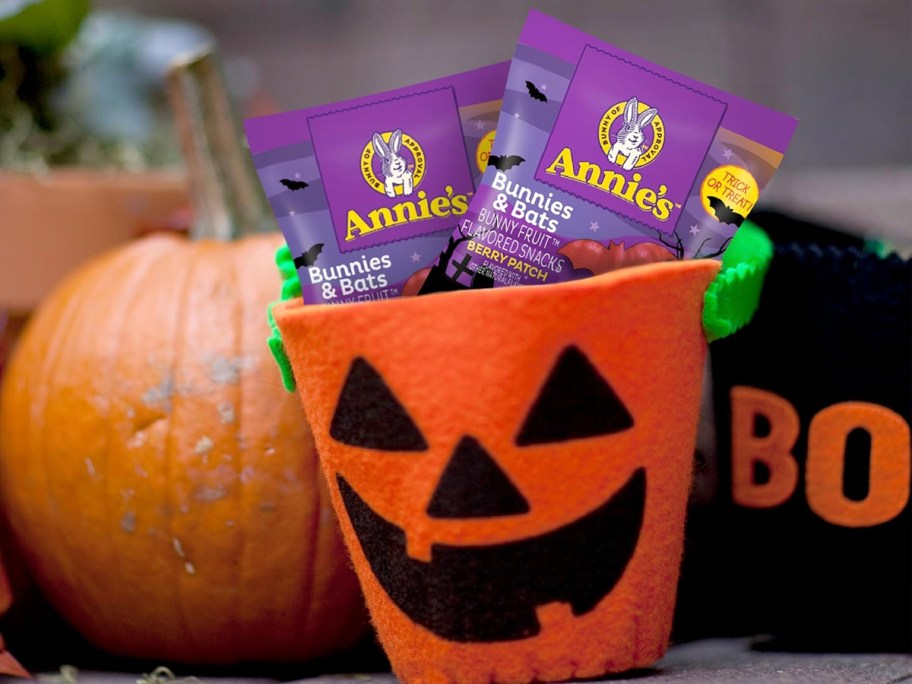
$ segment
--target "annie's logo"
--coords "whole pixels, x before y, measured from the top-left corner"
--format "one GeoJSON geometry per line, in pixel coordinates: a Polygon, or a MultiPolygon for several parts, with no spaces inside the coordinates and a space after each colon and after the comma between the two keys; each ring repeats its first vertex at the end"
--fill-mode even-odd
{"type": "Polygon", "coordinates": [[[475,186],[468,156],[466,139],[455,93],[451,86],[381,100],[372,100],[310,117],[308,126],[336,240],[341,253],[353,252],[439,232],[451,233],[456,216],[465,213],[475,186]]]}
{"type": "Polygon", "coordinates": [[[681,217],[726,108],[725,103],[688,84],[678,82],[673,76],[588,45],[581,55],[535,173],[536,179],[620,216],[664,233],[671,233],[681,217]]]}
{"type": "Polygon", "coordinates": [[[415,200],[406,200],[390,206],[382,206],[367,212],[366,216],[353,208],[348,211],[345,241],[348,242],[383,229],[435,217],[440,218],[464,214],[468,206],[468,194],[456,194],[452,185],[446,184],[442,195],[432,198],[423,190],[414,191],[426,175],[427,163],[424,151],[417,140],[398,128],[392,132],[375,132],[360,153],[360,166],[361,174],[370,187],[392,199],[415,196],[415,200]]]}
{"type": "MultiPolygon", "coordinates": [[[[606,157],[605,161],[627,172],[647,165],[658,156],[665,144],[665,125],[657,108],[638,101],[635,96],[627,100],[616,103],[603,114],[599,122],[597,132],[599,145],[606,157]]],[[[668,191],[667,185],[661,183],[657,189],[641,186],[643,175],[635,171],[629,178],[614,168],[603,168],[601,162],[591,161],[575,161],[570,146],[565,146],[558,154],[552,163],[544,169],[546,173],[586,183],[593,188],[601,190],[638,207],[642,211],[650,212],[654,218],[660,221],[667,220],[674,205],[673,200],[662,198],[668,191]]]]}
{"type": "Polygon", "coordinates": [[[384,193],[390,198],[394,198],[398,195],[411,195],[414,189],[421,181],[424,175],[426,164],[424,152],[418,141],[396,129],[394,132],[374,133],[370,142],[366,144],[361,154],[361,172],[367,183],[377,192],[384,193]],[[405,154],[399,153],[404,143],[406,150],[405,154]]]}

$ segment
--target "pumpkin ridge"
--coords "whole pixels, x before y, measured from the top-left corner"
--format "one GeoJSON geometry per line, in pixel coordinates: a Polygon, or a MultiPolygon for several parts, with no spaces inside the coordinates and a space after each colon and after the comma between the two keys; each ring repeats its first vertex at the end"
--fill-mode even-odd
{"type": "MultiPolygon", "coordinates": [[[[55,377],[63,340],[67,335],[52,336],[52,347],[44,350],[45,354],[39,363],[38,381],[31,386],[38,395],[31,405],[40,405],[42,415],[47,409],[50,384],[49,379],[55,377]]],[[[70,297],[61,304],[62,312],[49,312],[43,317],[34,321],[29,327],[28,334],[45,336],[41,328],[50,326],[49,321],[55,320],[59,321],[56,327],[65,331],[72,325],[78,306],[83,305],[85,301],[74,296],[70,290],[70,297]]],[[[48,473],[53,472],[47,451],[44,447],[46,440],[44,431],[35,429],[30,426],[28,433],[28,440],[32,453],[41,453],[42,466],[39,470],[42,476],[42,488],[44,492],[46,517],[50,517],[53,509],[48,473]],[[33,444],[37,444],[38,448],[34,449],[33,444]]],[[[69,555],[65,553],[62,572],[68,579],[68,585],[73,586],[69,555]]],[[[63,548],[63,535],[58,535],[54,543],[63,548]]],[[[14,478],[4,477],[4,481],[13,481],[14,478]]],[[[25,540],[20,540],[20,544],[26,548],[25,540]]],[[[26,360],[19,358],[18,362],[25,363],[26,360]]],[[[20,341],[20,349],[24,348],[20,341]]]]}
{"type": "MultiPolygon", "coordinates": [[[[244,457],[248,449],[239,446],[237,452],[237,509],[235,530],[238,536],[237,557],[237,580],[238,598],[234,604],[236,624],[247,619],[248,611],[245,603],[256,602],[255,609],[259,609],[259,598],[251,596],[246,589],[249,585],[246,570],[250,566],[251,554],[257,549],[249,543],[251,531],[247,522],[251,488],[246,486],[241,476],[245,469],[244,457]]],[[[245,238],[230,244],[233,281],[237,292],[234,298],[236,309],[233,318],[235,322],[235,358],[242,358],[246,347],[244,336],[247,325],[246,309],[252,305],[258,314],[262,309],[262,302],[252,290],[245,287],[245,274],[249,272],[252,258],[245,250],[252,244],[258,244],[257,238],[245,238]],[[249,305],[251,298],[255,303],[249,305]],[[250,261],[245,261],[245,254],[250,261]]],[[[244,385],[252,380],[253,376],[242,373],[238,377],[236,396],[236,435],[244,439],[244,415],[245,397],[249,394],[255,398],[256,386],[245,389],[244,385]]],[[[232,630],[235,657],[247,660],[252,645],[241,641],[240,630],[232,630]]],[[[251,559],[255,565],[260,559],[255,556],[251,559]]],[[[250,454],[255,460],[262,454],[250,454]]],[[[287,650],[283,647],[277,650],[287,650]]]]}
{"type": "MultiPolygon", "coordinates": [[[[235,524],[235,534],[237,539],[236,588],[233,602],[236,621],[239,625],[244,614],[244,596],[240,588],[245,586],[244,577],[246,554],[249,548],[246,521],[235,524]]],[[[244,351],[243,329],[245,324],[243,296],[234,296],[234,309],[230,320],[234,320],[234,358],[242,358],[244,351]]],[[[239,443],[236,458],[236,490],[235,497],[237,509],[241,513],[247,510],[244,504],[247,491],[242,478],[245,450],[239,443]]],[[[243,374],[239,373],[235,389],[235,442],[243,438],[243,409],[244,403],[243,374]]],[[[239,251],[232,242],[227,247],[230,253],[231,273],[230,280],[236,289],[241,290],[242,275],[245,271],[244,265],[238,263],[239,251]]],[[[238,630],[231,630],[232,653],[241,658],[245,645],[238,630]]]]}
{"type": "MultiPolygon", "coordinates": [[[[107,357],[112,360],[119,358],[124,345],[123,341],[124,325],[140,291],[139,286],[150,272],[169,256],[168,251],[163,249],[158,259],[129,259],[129,250],[116,264],[122,265],[129,275],[125,278],[113,278],[114,274],[110,274],[110,279],[118,283],[118,290],[123,296],[116,301],[123,303],[119,306],[119,318],[111,328],[116,331],[107,357]],[[142,268],[135,265],[137,261],[143,264],[142,268]]],[[[108,466],[112,458],[111,452],[112,446],[116,441],[116,426],[110,418],[113,408],[109,406],[104,450],[105,458],[104,471],[107,475],[107,484],[104,504],[110,529],[115,530],[121,526],[113,520],[112,502],[120,499],[113,490],[115,478],[111,477],[112,469],[108,466]]],[[[105,370],[105,379],[102,385],[107,397],[117,396],[114,371],[115,363],[108,364],[105,370]]],[[[123,564],[114,544],[111,555],[115,568],[121,568],[123,564]]],[[[104,283],[109,286],[111,281],[105,279],[104,283]]],[[[117,576],[124,576],[118,570],[117,576]]]]}
{"type": "MultiPolygon", "coordinates": [[[[155,271],[150,269],[150,273],[158,273],[161,265],[169,265],[173,260],[182,258],[189,243],[184,238],[176,238],[169,248],[162,251],[160,259],[156,261],[155,271]]],[[[170,483],[170,458],[169,447],[174,426],[174,418],[175,414],[173,405],[171,410],[163,417],[167,424],[167,431],[164,436],[165,451],[163,460],[164,468],[163,482],[170,483]]],[[[183,637],[189,630],[189,626],[187,626],[173,638],[172,633],[178,630],[169,631],[168,638],[165,648],[170,649],[176,645],[180,648],[183,637]]],[[[180,596],[180,582],[175,582],[171,591],[177,605],[181,607],[180,596]]],[[[168,516],[169,525],[166,531],[168,549],[173,543],[173,535],[170,525],[170,516],[168,516]]],[[[174,378],[175,365],[179,356],[175,350],[168,373],[174,378]]],[[[154,619],[159,630],[162,623],[162,618],[155,614],[154,619]]],[[[187,287],[183,286],[179,301],[183,302],[187,287]]],[[[182,621],[185,620],[183,611],[179,608],[178,612],[182,617],[182,621]]],[[[167,621],[169,612],[166,608],[163,612],[167,621]]],[[[188,282],[193,282],[190,278],[191,274],[188,270],[188,282]]],[[[177,340],[176,330],[172,339],[177,340]]],[[[171,504],[170,500],[166,500],[167,506],[171,504]]],[[[167,565],[166,559],[163,565],[167,565]]],[[[147,425],[144,429],[148,429],[147,425]]]]}
{"type": "MultiPolygon", "coordinates": [[[[50,397],[51,381],[59,375],[59,370],[67,350],[71,351],[76,347],[72,343],[73,323],[81,318],[82,309],[92,306],[96,288],[89,288],[79,288],[78,295],[72,297],[67,301],[59,318],[51,315],[50,320],[59,320],[53,338],[54,345],[53,350],[47,349],[45,355],[46,362],[41,367],[47,373],[41,376],[37,386],[41,388],[42,396],[40,402],[43,414],[47,413],[50,397]]],[[[57,537],[56,545],[63,551],[56,556],[61,567],[59,569],[67,579],[67,586],[79,587],[78,573],[74,574],[72,569],[78,564],[74,559],[77,555],[78,549],[74,549],[66,536],[61,534],[57,537]]],[[[100,270],[109,268],[111,264],[117,264],[119,258],[115,253],[91,263],[79,272],[70,282],[74,283],[86,280],[98,280],[94,273],[100,270]]],[[[39,429],[29,429],[30,436],[35,435],[43,463],[42,473],[53,473],[56,469],[49,459],[46,436],[49,432],[39,429]]],[[[54,497],[50,482],[45,476],[44,485],[47,502],[48,518],[54,515],[54,497]]],[[[69,292],[73,292],[75,288],[70,287],[69,292]]]]}
{"type": "MultiPolygon", "coordinates": [[[[245,448],[238,448],[236,474],[237,489],[235,496],[237,512],[234,517],[236,521],[234,529],[238,541],[236,554],[237,586],[233,603],[236,621],[240,624],[248,613],[247,606],[249,602],[258,600],[240,589],[247,586],[246,571],[252,546],[249,542],[250,536],[247,519],[250,508],[246,503],[250,496],[250,489],[243,480],[245,448]]],[[[246,271],[240,250],[236,248],[237,243],[230,243],[231,281],[236,287],[235,308],[233,315],[235,340],[233,357],[240,358],[243,354],[245,346],[244,336],[247,293],[243,283],[243,276],[246,271]]],[[[243,439],[244,401],[245,394],[244,389],[245,375],[240,373],[235,392],[236,407],[235,416],[236,439],[243,439]]],[[[246,659],[250,644],[241,640],[238,633],[232,629],[233,655],[240,660],[246,659]]]]}
{"type": "MultiPolygon", "coordinates": [[[[183,353],[187,347],[187,321],[189,317],[189,296],[194,284],[193,276],[198,264],[204,256],[208,258],[206,250],[200,249],[197,242],[197,249],[185,250],[180,259],[184,276],[179,291],[173,352],[170,367],[171,377],[175,377],[178,370],[178,359],[184,358],[183,353]],[[185,255],[191,257],[186,260],[185,255]]],[[[185,603],[184,568],[175,563],[176,611],[184,638],[193,646],[182,650],[191,651],[201,651],[202,642],[197,638],[185,603]]],[[[178,413],[178,397],[175,397],[165,439],[164,460],[164,482],[172,482],[174,453],[175,429],[178,413]]],[[[173,525],[174,511],[180,509],[174,505],[173,494],[167,498],[172,513],[167,516],[167,530],[169,539],[173,540],[177,538],[173,525]]]]}
{"type": "MultiPolygon", "coordinates": [[[[22,414],[30,407],[32,411],[43,413],[47,403],[48,385],[47,378],[52,376],[52,370],[57,354],[38,354],[25,344],[30,339],[49,339],[43,329],[51,327],[50,321],[72,320],[72,293],[69,298],[56,303],[56,309],[34,317],[27,324],[19,342],[13,352],[2,383],[3,395],[0,402],[8,406],[23,406],[22,414]],[[18,376],[19,365],[27,367],[31,362],[35,365],[38,382],[23,386],[20,380],[17,394],[27,396],[28,402],[17,396],[13,399],[12,379],[18,376]],[[41,400],[40,411],[36,410],[39,395],[41,400]],[[63,310],[58,315],[57,309],[63,310]]],[[[12,501],[21,497],[27,499],[29,494],[20,488],[9,489],[9,484],[15,482],[22,457],[17,452],[13,465],[13,475],[9,471],[8,458],[4,458],[1,482],[3,490],[2,505],[11,525],[17,546],[22,549],[29,570],[34,571],[33,555],[22,527],[29,528],[29,523],[20,524],[16,520],[22,518],[22,505],[13,505],[12,501]]],[[[34,491],[44,493],[42,518],[48,518],[52,509],[48,478],[49,466],[47,454],[41,456],[41,466],[32,470],[41,478],[40,483],[31,482],[34,491]]],[[[34,451],[34,445],[43,443],[43,432],[33,429],[30,424],[24,434],[25,452],[34,451]]],[[[0,426],[0,438],[9,439],[13,432],[5,430],[6,421],[18,422],[8,418],[10,409],[4,412],[4,424],[0,426]]],[[[36,511],[39,497],[25,510],[36,511]]],[[[72,576],[68,567],[62,570],[71,581],[72,576]]],[[[56,534],[52,543],[59,543],[59,538],[56,534]]],[[[25,414],[19,418],[25,426],[25,414]]]]}
{"type": "MultiPolygon", "coordinates": [[[[239,448],[237,459],[237,491],[234,496],[237,508],[234,531],[238,542],[236,549],[237,589],[233,602],[236,620],[241,623],[250,615],[257,615],[263,608],[259,594],[242,589],[253,584],[247,578],[251,567],[256,567],[257,560],[256,529],[250,519],[252,511],[258,510],[253,500],[254,483],[247,484],[241,476],[246,467],[243,459],[248,448],[239,448]]],[[[246,267],[239,244],[257,244],[245,238],[230,245],[230,256],[232,280],[236,287],[235,310],[232,318],[235,322],[234,356],[240,358],[246,348],[245,334],[247,326],[245,322],[250,300],[258,300],[255,307],[258,311],[261,307],[256,288],[246,286],[244,275],[249,271],[249,264],[256,260],[253,255],[247,254],[248,261],[246,267]]],[[[245,388],[245,384],[255,380],[255,375],[239,374],[235,393],[236,405],[236,434],[238,439],[245,439],[243,427],[245,399],[249,395],[251,404],[256,400],[256,385],[245,388]]],[[[239,660],[247,660],[260,647],[232,630],[233,657],[239,660]]],[[[253,471],[258,464],[258,454],[250,447],[250,467],[253,471]]],[[[284,646],[276,647],[276,651],[287,651],[284,646]]],[[[274,646],[278,639],[274,639],[270,645],[274,646]]]]}

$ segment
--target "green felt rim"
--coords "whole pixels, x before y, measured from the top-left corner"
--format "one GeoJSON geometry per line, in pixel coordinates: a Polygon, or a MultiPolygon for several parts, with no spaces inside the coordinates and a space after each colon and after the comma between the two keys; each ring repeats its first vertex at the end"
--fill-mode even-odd
{"type": "Polygon", "coordinates": [[[745,221],[736,233],[723,256],[721,270],[708,288],[704,296],[703,325],[707,340],[711,342],[729,336],[749,323],[757,310],[765,278],[773,253],[773,243],[760,227],[750,221],[745,221]]]}
{"type": "Polygon", "coordinates": [[[277,251],[275,257],[276,264],[283,280],[280,299],[268,304],[267,315],[271,333],[267,341],[268,346],[280,370],[284,387],[288,392],[295,392],[296,384],[291,363],[283,344],[280,331],[275,321],[273,309],[278,303],[302,296],[302,290],[290,250],[287,245],[282,245],[277,251]]]}

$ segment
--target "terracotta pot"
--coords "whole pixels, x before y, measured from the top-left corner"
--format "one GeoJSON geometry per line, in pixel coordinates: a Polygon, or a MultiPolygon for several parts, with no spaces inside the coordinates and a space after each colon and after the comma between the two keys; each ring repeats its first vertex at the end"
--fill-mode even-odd
{"type": "Polygon", "coordinates": [[[135,173],[74,168],[70,170],[57,170],[41,175],[0,171],[0,206],[3,212],[0,227],[0,308],[21,314],[30,311],[55,284],[77,266],[93,255],[151,229],[167,227],[177,213],[188,205],[183,173],[173,171],[135,173]]]}

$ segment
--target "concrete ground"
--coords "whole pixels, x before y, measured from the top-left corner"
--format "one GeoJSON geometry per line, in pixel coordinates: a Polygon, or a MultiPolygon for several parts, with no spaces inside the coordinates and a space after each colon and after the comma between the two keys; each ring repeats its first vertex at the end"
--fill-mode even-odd
{"type": "MultiPolygon", "coordinates": [[[[596,681],[611,682],[636,682],[640,684],[774,684],[889,684],[912,683],[912,655],[890,654],[815,654],[775,652],[755,647],[757,642],[747,639],[711,639],[674,646],[654,668],[627,673],[596,681]]],[[[191,670],[178,671],[174,684],[273,684],[277,682],[293,682],[297,684],[394,684],[398,680],[381,666],[377,670],[351,674],[316,674],[312,676],[296,677],[293,672],[277,673],[261,676],[256,672],[246,671],[237,676],[228,676],[222,671],[211,676],[191,670]],[[197,682],[187,681],[183,678],[196,675],[197,682]]],[[[141,677],[140,673],[89,671],[84,670],[75,675],[75,684],[134,684],[141,677]]],[[[35,675],[38,684],[73,684],[73,678],[54,671],[35,675]]],[[[1,684],[11,684],[15,680],[0,678],[1,684]]]]}

